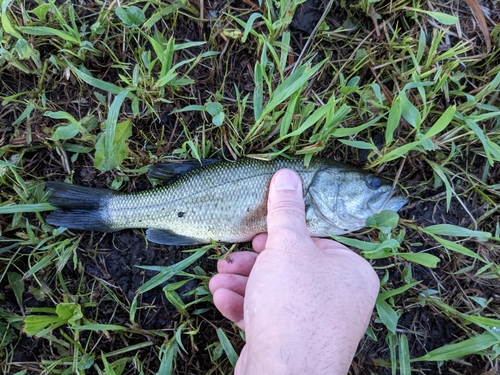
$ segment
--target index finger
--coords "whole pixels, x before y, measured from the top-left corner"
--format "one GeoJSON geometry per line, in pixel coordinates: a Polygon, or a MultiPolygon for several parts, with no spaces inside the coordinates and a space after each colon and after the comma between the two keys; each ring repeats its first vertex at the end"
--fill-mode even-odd
{"type": "Polygon", "coordinates": [[[252,241],[252,246],[253,250],[257,253],[260,253],[265,249],[267,241],[268,235],[267,233],[260,233],[255,236],[252,241]]]}
{"type": "Polygon", "coordinates": [[[312,239],[315,244],[319,249],[324,250],[330,249],[335,250],[345,250],[352,251],[352,250],[340,243],[331,239],[324,238],[312,237],[312,239]]]}

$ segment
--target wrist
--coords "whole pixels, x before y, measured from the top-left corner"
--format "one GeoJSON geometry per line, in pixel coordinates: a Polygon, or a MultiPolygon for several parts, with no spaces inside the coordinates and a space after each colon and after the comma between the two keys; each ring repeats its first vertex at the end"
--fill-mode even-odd
{"type": "Polygon", "coordinates": [[[276,336],[272,336],[270,332],[258,338],[247,337],[245,365],[242,369],[241,375],[292,375],[297,374],[320,375],[326,374],[331,375],[343,375],[347,374],[355,348],[350,349],[348,343],[342,347],[330,347],[332,341],[331,336],[324,343],[313,333],[308,336],[297,337],[297,332],[276,336]]]}

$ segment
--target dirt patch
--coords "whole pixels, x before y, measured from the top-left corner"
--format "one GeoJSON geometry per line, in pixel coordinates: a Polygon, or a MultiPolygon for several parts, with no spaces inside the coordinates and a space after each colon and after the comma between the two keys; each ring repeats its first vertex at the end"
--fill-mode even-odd
{"type": "MultiPolygon", "coordinates": [[[[184,253],[181,249],[153,244],[146,246],[145,238],[141,234],[137,234],[127,230],[116,234],[106,234],[97,247],[97,253],[93,250],[82,254],[80,259],[85,263],[85,268],[89,275],[105,281],[115,288],[123,296],[125,301],[131,303],[138,289],[148,280],[159,273],[141,269],[136,266],[165,266],[172,265],[186,258],[189,254],[184,253]]],[[[144,306],[156,306],[158,312],[152,320],[150,316],[147,321],[139,320],[137,324],[146,329],[155,329],[170,328],[174,317],[178,315],[178,311],[166,300],[165,295],[161,288],[166,284],[140,295],[140,304],[144,306]]],[[[215,262],[204,257],[193,264],[185,271],[189,272],[198,266],[208,271],[216,269],[215,262]]],[[[177,291],[185,303],[192,301],[195,296],[184,296],[184,294],[196,288],[198,282],[193,280],[186,284],[177,291]]],[[[167,281],[173,283],[179,281],[179,277],[175,276],[167,281]]],[[[96,248],[95,244],[89,243],[89,249],[96,248]]]]}

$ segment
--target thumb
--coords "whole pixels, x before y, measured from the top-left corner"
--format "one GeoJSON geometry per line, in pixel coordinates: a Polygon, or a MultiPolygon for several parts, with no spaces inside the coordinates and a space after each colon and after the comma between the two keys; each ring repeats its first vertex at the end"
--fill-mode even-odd
{"type": "Polygon", "coordinates": [[[272,243],[276,241],[281,241],[288,236],[293,235],[294,238],[305,236],[310,239],[305,220],[305,208],[303,196],[301,179],[295,172],[289,169],[282,169],[275,174],[272,179],[269,187],[268,208],[267,221],[268,233],[267,246],[272,248],[272,243]]]}

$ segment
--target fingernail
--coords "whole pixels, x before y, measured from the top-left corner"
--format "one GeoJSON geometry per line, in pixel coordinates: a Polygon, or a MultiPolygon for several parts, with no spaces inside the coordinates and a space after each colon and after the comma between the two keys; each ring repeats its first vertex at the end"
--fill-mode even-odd
{"type": "Polygon", "coordinates": [[[293,191],[298,189],[300,183],[300,179],[298,178],[297,174],[292,171],[288,169],[284,169],[279,171],[276,175],[274,180],[274,184],[276,189],[281,191],[286,190],[293,191]]]}

